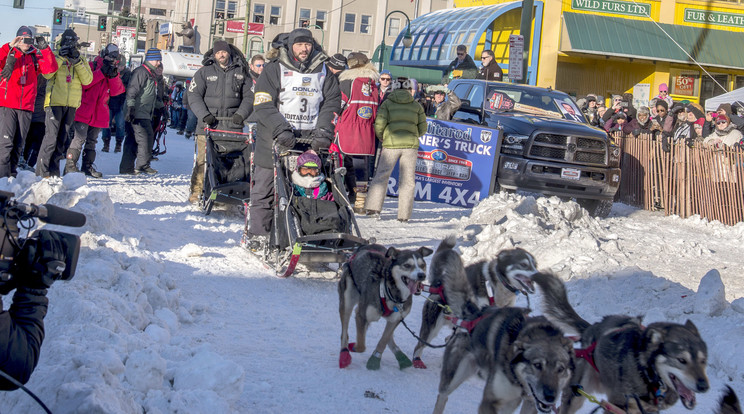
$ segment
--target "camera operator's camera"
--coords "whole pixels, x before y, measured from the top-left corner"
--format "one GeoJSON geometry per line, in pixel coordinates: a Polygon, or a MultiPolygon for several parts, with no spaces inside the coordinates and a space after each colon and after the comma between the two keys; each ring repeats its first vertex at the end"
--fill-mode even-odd
{"type": "Polygon", "coordinates": [[[621,101],[620,103],[619,101],[619,106],[622,107],[627,108],[629,106],[628,102],[621,101]]]}
{"type": "Polygon", "coordinates": [[[38,230],[25,239],[20,237],[20,229],[29,230],[34,227],[36,218],[48,223],[76,227],[84,226],[86,220],[84,215],[52,205],[37,205],[20,203],[12,199],[13,193],[0,191],[0,294],[6,294],[24,282],[20,281],[26,276],[20,269],[28,269],[41,264],[35,262],[41,257],[50,258],[42,265],[46,266],[42,271],[51,281],[72,279],[75,273],[80,247],[80,238],[76,235],[48,230],[38,230]]]}

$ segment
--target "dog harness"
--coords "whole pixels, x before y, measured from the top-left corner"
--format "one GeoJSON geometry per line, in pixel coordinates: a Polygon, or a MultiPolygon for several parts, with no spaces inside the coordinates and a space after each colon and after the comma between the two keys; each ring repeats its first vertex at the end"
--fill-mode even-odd
{"type": "Polygon", "coordinates": [[[450,321],[455,326],[466,330],[470,335],[479,322],[484,319],[486,315],[483,315],[473,320],[464,320],[460,319],[455,316],[451,315],[445,315],[444,318],[450,321]]]}
{"type": "Polygon", "coordinates": [[[382,316],[386,317],[390,315],[395,312],[398,312],[399,310],[397,306],[393,306],[391,310],[387,305],[387,298],[385,294],[384,288],[385,282],[383,281],[380,285],[380,300],[383,311],[382,316]]]}
{"type": "Polygon", "coordinates": [[[447,303],[444,293],[444,286],[433,287],[428,285],[422,285],[422,289],[421,290],[430,294],[430,295],[435,294],[439,296],[442,299],[443,305],[446,305],[447,303]]]}
{"type": "Polygon", "coordinates": [[[593,341],[590,346],[584,349],[574,349],[575,356],[583,359],[587,361],[595,370],[595,371],[599,372],[594,360],[594,353],[597,343],[593,341]]]}

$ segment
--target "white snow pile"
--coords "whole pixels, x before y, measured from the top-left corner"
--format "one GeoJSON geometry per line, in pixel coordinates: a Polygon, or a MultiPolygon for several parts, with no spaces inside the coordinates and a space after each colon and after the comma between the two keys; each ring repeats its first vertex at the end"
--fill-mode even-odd
{"type": "MultiPolygon", "coordinates": [[[[180,346],[177,333],[183,324],[190,324],[203,317],[207,306],[182,300],[171,272],[180,270],[142,247],[139,239],[129,236],[114,237],[123,224],[117,221],[108,193],[88,187],[84,174],[70,174],[65,177],[41,180],[28,172],[21,172],[17,179],[0,180],[0,190],[15,192],[18,202],[40,204],[49,203],[86,214],[87,224],[80,229],[56,226],[58,230],[81,234],[81,250],[74,281],[55,283],[49,291],[49,313],[45,320],[46,338],[42,348],[42,364],[36,369],[28,386],[40,395],[46,395],[45,402],[53,412],[118,413],[230,412],[230,405],[242,394],[244,369],[212,351],[208,345],[196,349],[180,346]]],[[[39,408],[24,392],[3,394],[2,406],[13,407],[14,412],[38,412],[39,408]]],[[[6,297],[5,307],[10,306],[10,297],[6,297]]]]}

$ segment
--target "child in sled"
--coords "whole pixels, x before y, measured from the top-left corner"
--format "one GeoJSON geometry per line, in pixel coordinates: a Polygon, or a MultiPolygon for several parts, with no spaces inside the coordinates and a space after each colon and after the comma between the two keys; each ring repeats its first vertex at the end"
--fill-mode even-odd
{"type": "Polygon", "coordinates": [[[308,235],[322,233],[343,231],[345,222],[339,214],[338,207],[334,200],[333,192],[321,168],[322,163],[320,157],[312,150],[308,150],[300,155],[297,160],[297,165],[291,176],[293,187],[294,197],[292,203],[300,220],[300,226],[303,234],[308,235]]]}

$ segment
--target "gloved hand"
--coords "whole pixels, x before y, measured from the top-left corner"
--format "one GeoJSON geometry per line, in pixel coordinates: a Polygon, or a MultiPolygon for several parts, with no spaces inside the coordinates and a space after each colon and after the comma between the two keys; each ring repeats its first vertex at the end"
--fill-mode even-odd
{"type": "Polygon", "coordinates": [[[639,128],[637,128],[633,130],[632,133],[634,137],[638,137],[640,135],[641,131],[641,129],[639,128]]]}
{"type": "Polygon", "coordinates": [[[80,52],[76,49],[78,48],[71,48],[69,54],[69,58],[68,58],[71,64],[73,65],[77,64],[80,60],[80,52]]]}
{"type": "Polygon", "coordinates": [[[276,141],[278,149],[280,153],[293,148],[296,144],[296,139],[294,133],[291,131],[283,131],[277,136],[276,141]]]}
{"type": "Polygon", "coordinates": [[[110,62],[104,60],[103,63],[101,70],[104,76],[108,78],[113,78],[117,76],[118,76],[118,68],[110,62]]]}
{"type": "Polygon", "coordinates": [[[11,78],[14,67],[16,60],[15,54],[12,51],[8,54],[5,65],[2,70],[0,74],[0,78],[8,80],[11,78]]]}
{"type": "Polygon", "coordinates": [[[38,240],[28,240],[23,247],[17,261],[16,277],[18,286],[33,289],[46,289],[50,287],[56,279],[57,281],[64,270],[65,258],[65,248],[63,240],[57,233],[46,230],[40,230],[38,233],[38,240]]]}
{"type": "Polygon", "coordinates": [[[210,113],[211,114],[206,115],[202,120],[208,127],[212,128],[216,127],[217,123],[217,118],[216,120],[215,116],[210,113]]]}
{"type": "Polygon", "coordinates": [[[669,153],[671,149],[670,143],[669,143],[668,139],[663,139],[662,142],[662,150],[667,153],[669,153]]]}
{"type": "Polygon", "coordinates": [[[125,117],[126,121],[130,123],[134,122],[135,118],[135,108],[132,106],[128,106],[127,109],[125,117]]]}
{"type": "Polygon", "coordinates": [[[70,57],[71,48],[67,47],[63,47],[58,50],[58,55],[61,57],[70,57]]]}
{"type": "Polygon", "coordinates": [[[35,38],[36,44],[36,48],[40,50],[47,48],[49,46],[47,41],[46,40],[43,36],[38,36],[35,38]]]}
{"type": "Polygon", "coordinates": [[[235,113],[232,117],[232,123],[236,124],[237,125],[243,125],[244,117],[239,114],[235,113]]]}
{"type": "Polygon", "coordinates": [[[318,128],[312,132],[311,136],[312,140],[311,148],[318,153],[322,152],[327,152],[332,142],[333,138],[333,133],[323,128],[318,128]]]}

